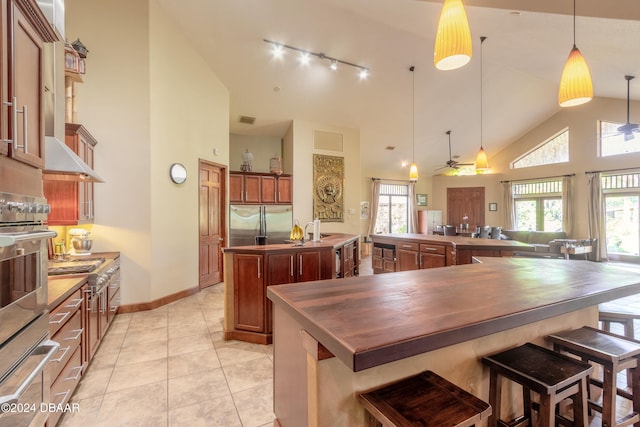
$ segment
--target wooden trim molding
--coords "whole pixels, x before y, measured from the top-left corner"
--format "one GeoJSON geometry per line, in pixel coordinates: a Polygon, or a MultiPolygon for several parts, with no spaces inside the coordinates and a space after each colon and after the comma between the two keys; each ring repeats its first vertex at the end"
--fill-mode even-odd
{"type": "Polygon", "coordinates": [[[192,288],[181,291],[158,299],[150,302],[122,305],[119,307],[118,314],[130,313],[134,312],[145,311],[151,310],[192,295],[197,293],[201,290],[197,286],[192,288]]]}
{"type": "Polygon", "coordinates": [[[14,2],[29,19],[40,37],[42,37],[44,42],[54,42],[59,40],[59,39],[54,30],[48,22],[42,11],[35,0],[13,0],[14,2]]]}

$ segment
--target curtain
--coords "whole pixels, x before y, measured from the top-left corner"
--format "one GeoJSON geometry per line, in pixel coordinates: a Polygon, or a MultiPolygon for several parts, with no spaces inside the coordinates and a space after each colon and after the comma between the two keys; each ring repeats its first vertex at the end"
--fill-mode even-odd
{"type": "Polygon", "coordinates": [[[380,180],[374,179],[376,180],[372,180],[371,206],[370,209],[370,219],[368,231],[368,235],[370,236],[374,234],[377,216],[378,216],[379,204],[380,180]]]}
{"type": "Polygon", "coordinates": [[[572,236],[573,228],[573,182],[573,176],[563,176],[562,179],[562,192],[563,202],[562,206],[563,226],[565,232],[567,236],[572,236]]]}
{"type": "Polygon", "coordinates": [[[408,187],[408,216],[407,221],[408,229],[408,233],[418,233],[418,218],[416,198],[415,191],[415,182],[409,182],[408,187]]]}
{"type": "Polygon", "coordinates": [[[503,225],[504,229],[510,230],[515,229],[515,207],[512,190],[512,182],[503,182],[503,225]]]}
{"type": "Polygon", "coordinates": [[[589,234],[591,239],[596,239],[594,250],[589,256],[592,261],[607,261],[605,220],[604,213],[606,208],[601,186],[601,174],[597,172],[593,173],[588,173],[589,194],[588,207],[588,222],[589,234]]]}

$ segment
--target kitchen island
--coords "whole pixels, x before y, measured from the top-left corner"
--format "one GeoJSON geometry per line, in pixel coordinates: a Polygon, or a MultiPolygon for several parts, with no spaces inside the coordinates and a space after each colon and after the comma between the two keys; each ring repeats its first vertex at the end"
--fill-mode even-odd
{"type": "Polygon", "coordinates": [[[365,426],[364,411],[357,400],[357,393],[427,370],[431,370],[488,402],[488,375],[480,361],[483,356],[528,342],[549,346],[543,338],[548,334],[585,325],[597,326],[597,304],[640,292],[640,277],[637,273],[601,263],[513,257],[509,258],[483,258],[477,263],[450,268],[438,268],[329,281],[269,287],[266,293],[273,302],[274,318],[274,410],[280,426],[365,426]]]}
{"type": "Polygon", "coordinates": [[[224,336],[226,340],[233,339],[269,345],[272,341],[272,306],[266,294],[267,287],[274,285],[358,276],[359,260],[359,235],[334,233],[322,235],[320,242],[306,241],[303,245],[291,243],[229,247],[223,249],[224,255],[225,310],[224,323],[224,336]]]}
{"type": "Polygon", "coordinates": [[[372,268],[376,274],[380,273],[421,269],[457,265],[470,264],[474,257],[511,257],[518,253],[534,252],[535,246],[513,240],[505,240],[451,236],[447,236],[401,233],[403,234],[376,234],[371,236],[373,244],[372,268]]]}

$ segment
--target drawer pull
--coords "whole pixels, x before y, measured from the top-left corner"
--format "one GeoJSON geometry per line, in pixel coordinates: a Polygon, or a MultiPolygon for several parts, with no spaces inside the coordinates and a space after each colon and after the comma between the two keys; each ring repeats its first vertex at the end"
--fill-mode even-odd
{"type": "Polygon", "coordinates": [[[110,311],[113,313],[117,312],[119,306],[117,305],[112,305],[110,311]]]}
{"type": "Polygon", "coordinates": [[[81,377],[82,369],[82,365],[74,367],[69,371],[70,375],[74,370],[78,370],[77,371],[74,377],[70,376],[66,378],[65,377],[65,381],[69,380],[74,381],[81,377]]]}
{"type": "Polygon", "coordinates": [[[71,348],[69,345],[68,347],[62,348],[61,348],[57,351],[62,351],[62,355],[59,358],[50,360],[51,363],[60,363],[65,357],[67,353],[70,349],[71,348]]]}
{"type": "Polygon", "coordinates": [[[438,250],[437,248],[429,247],[423,247],[424,250],[432,251],[436,251],[438,250]]]}
{"type": "Polygon", "coordinates": [[[77,298],[79,299],[74,299],[69,302],[65,307],[70,308],[79,308],[82,303],[84,299],[82,298],[77,298]]]}
{"type": "Polygon", "coordinates": [[[413,248],[413,245],[405,244],[403,244],[402,247],[407,248],[413,248]]]}
{"type": "Polygon", "coordinates": [[[83,329],[82,327],[81,329],[73,330],[69,332],[75,332],[78,334],[72,337],[65,338],[65,340],[77,340],[82,335],[83,329]]]}
{"type": "Polygon", "coordinates": [[[68,389],[67,391],[55,394],[52,398],[51,400],[54,401],[54,399],[60,396],[62,396],[62,399],[60,399],[59,404],[61,404],[66,401],[68,396],[71,391],[71,389],[68,389]]]}
{"type": "Polygon", "coordinates": [[[49,324],[60,324],[64,322],[67,317],[72,313],[70,312],[65,312],[61,313],[57,313],[50,317],[54,317],[58,316],[61,318],[58,320],[49,320],[49,324]]]}

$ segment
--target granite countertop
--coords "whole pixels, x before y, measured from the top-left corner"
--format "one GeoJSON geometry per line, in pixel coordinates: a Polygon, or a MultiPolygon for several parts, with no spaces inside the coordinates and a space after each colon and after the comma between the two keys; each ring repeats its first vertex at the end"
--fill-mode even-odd
{"type": "Polygon", "coordinates": [[[291,243],[260,245],[238,246],[223,248],[223,252],[262,253],[271,252],[290,251],[294,250],[301,251],[311,250],[321,248],[333,248],[338,247],[355,240],[359,239],[360,235],[355,234],[329,233],[323,236],[320,242],[307,241],[302,245],[298,245],[291,243]]]}
{"type": "Polygon", "coordinates": [[[50,311],[57,306],[72,294],[85,283],[86,283],[90,275],[84,274],[75,274],[77,275],[55,276],[48,276],[48,305],[50,311]]]}
{"type": "Polygon", "coordinates": [[[461,265],[454,268],[438,268],[323,281],[269,286],[266,291],[275,306],[289,314],[305,330],[353,371],[358,371],[567,313],[640,292],[640,277],[637,273],[603,263],[554,259],[512,258],[487,258],[476,264],[461,265]]]}

